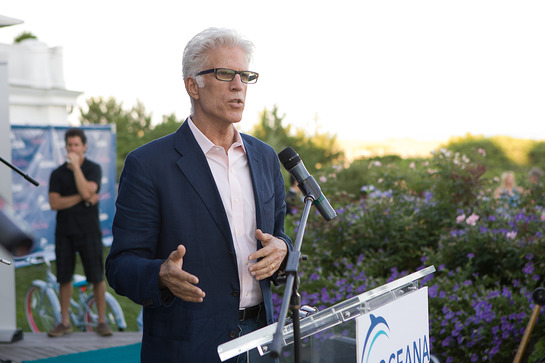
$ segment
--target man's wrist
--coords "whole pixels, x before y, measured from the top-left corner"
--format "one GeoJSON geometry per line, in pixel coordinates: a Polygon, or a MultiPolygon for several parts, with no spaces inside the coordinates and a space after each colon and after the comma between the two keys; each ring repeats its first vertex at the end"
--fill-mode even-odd
{"type": "Polygon", "coordinates": [[[290,251],[288,242],[283,238],[281,237],[276,237],[278,238],[284,242],[286,246],[286,254],[284,257],[283,261],[282,261],[278,270],[279,274],[284,274],[286,267],[290,251]]]}

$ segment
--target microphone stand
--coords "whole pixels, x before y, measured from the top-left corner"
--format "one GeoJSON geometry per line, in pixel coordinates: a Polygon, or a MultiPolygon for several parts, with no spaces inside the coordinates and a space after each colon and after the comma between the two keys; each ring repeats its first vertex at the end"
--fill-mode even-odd
{"type": "Polygon", "coordinates": [[[279,357],[282,349],[282,332],[284,328],[288,306],[288,296],[292,313],[294,342],[294,362],[301,363],[301,342],[300,329],[299,312],[301,305],[301,298],[298,289],[299,282],[298,269],[299,263],[301,259],[301,245],[311,207],[316,198],[310,193],[304,198],[305,204],[301,219],[299,231],[298,231],[293,251],[289,255],[286,267],[287,278],[278,322],[271,346],[271,355],[274,359],[279,357]],[[287,294],[291,291],[291,295],[287,294]]]}
{"type": "MultiPolygon", "coordinates": [[[[0,239],[1,245],[5,247],[9,250],[8,244],[11,243],[13,244],[12,248],[20,247],[23,248],[30,249],[32,245],[32,238],[22,231],[13,223],[9,219],[2,211],[2,204],[0,199],[0,231],[3,235],[0,239]]],[[[0,161],[18,173],[35,186],[39,186],[38,182],[26,173],[22,171],[12,164],[1,157],[0,156],[0,161]]],[[[0,262],[9,266],[12,262],[0,258],[0,262]]]]}
{"type": "Polygon", "coordinates": [[[1,157],[0,156],[0,161],[15,171],[22,176],[31,183],[36,186],[39,186],[39,184],[36,180],[31,177],[26,173],[22,171],[12,164],[7,161],[1,157]]]}

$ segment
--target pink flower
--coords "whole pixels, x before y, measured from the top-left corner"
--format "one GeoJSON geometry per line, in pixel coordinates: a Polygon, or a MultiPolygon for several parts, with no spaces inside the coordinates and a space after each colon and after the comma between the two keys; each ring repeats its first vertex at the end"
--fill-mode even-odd
{"type": "Polygon", "coordinates": [[[479,216],[474,213],[473,213],[466,219],[466,223],[469,225],[474,226],[479,218],[479,216]]]}
{"type": "Polygon", "coordinates": [[[541,216],[541,220],[545,222],[545,214],[542,214],[541,216]]]}
{"type": "Polygon", "coordinates": [[[458,224],[462,223],[465,219],[466,218],[465,214],[464,214],[457,216],[456,221],[457,225],[458,224]]]}
{"type": "Polygon", "coordinates": [[[480,148],[478,149],[478,153],[482,155],[482,156],[486,156],[486,151],[484,149],[480,148]]]}
{"type": "Polygon", "coordinates": [[[382,165],[382,163],[381,162],[377,160],[378,161],[371,161],[368,166],[368,169],[370,169],[374,166],[375,167],[381,167],[382,165]]]}
{"type": "Polygon", "coordinates": [[[517,232],[515,231],[511,231],[506,233],[506,238],[509,239],[515,239],[515,238],[517,234],[517,232]]]}
{"type": "Polygon", "coordinates": [[[327,180],[325,176],[320,176],[319,179],[321,183],[325,183],[327,180]]]}

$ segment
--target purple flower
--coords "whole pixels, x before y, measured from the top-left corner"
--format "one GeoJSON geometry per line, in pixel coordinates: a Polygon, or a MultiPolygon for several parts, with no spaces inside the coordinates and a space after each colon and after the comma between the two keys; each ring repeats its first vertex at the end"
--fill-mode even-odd
{"type": "Polygon", "coordinates": [[[436,298],[438,294],[438,285],[436,284],[428,288],[428,293],[430,298],[436,298]]]}
{"type": "Polygon", "coordinates": [[[529,263],[526,263],[522,271],[526,274],[532,274],[534,271],[534,265],[532,263],[528,262],[529,263]]]}
{"type": "Polygon", "coordinates": [[[500,292],[496,291],[492,291],[492,293],[491,291],[487,297],[487,299],[490,299],[495,298],[499,296],[500,296],[500,292]]]}
{"type": "Polygon", "coordinates": [[[453,342],[453,337],[451,336],[449,336],[443,340],[442,345],[444,347],[446,347],[450,346],[453,342]]]}
{"type": "Polygon", "coordinates": [[[499,351],[499,346],[497,345],[493,347],[490,351],[490,356],[492,356],[498,353],[499,351]]]}

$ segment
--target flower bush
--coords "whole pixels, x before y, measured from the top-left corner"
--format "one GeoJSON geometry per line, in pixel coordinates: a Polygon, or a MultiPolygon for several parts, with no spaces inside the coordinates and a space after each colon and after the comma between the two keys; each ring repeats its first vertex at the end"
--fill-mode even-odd
{"type": "MultiPolygon", "coordinates": [[[[346,193],[337,187],[337,172],[324,172],[321,184],[337,211],[338,218],[326,223],[315,211],[309,216],[302,248],[302,253],[310,258],[301,262],[299,272],[302,303],[322,309],[430,265],[436,266],[437,271],[429,280],[423,281],[429,288],[430,340],[433,354],[443,362],[508,361],[513,359],[534,305],[530,294],[543,283],[545,264],[543,253],[545,242],[545,213],[537,192],[530,192],[515,206],[506,206],[492,197],[492,180],[484,179],[486,151],[477,149],[469,156],[440,149],[429,159],[412,161],[403,170],[408,173],[405,181],[395,163],[368,162],[366,179],[358,195],[346,193]]],[[[287,230],[294,239],[299,227],[300,212],[286,219],[287,230]]],[[[531,344],[543,352],[545,338],[534,336],[531,344]]],[[[541,331],[545,326],[542,312],[533,331],[541,331]]],[[[282,291],[276,290],[275,303],[279,309],[282,291]]]]}

